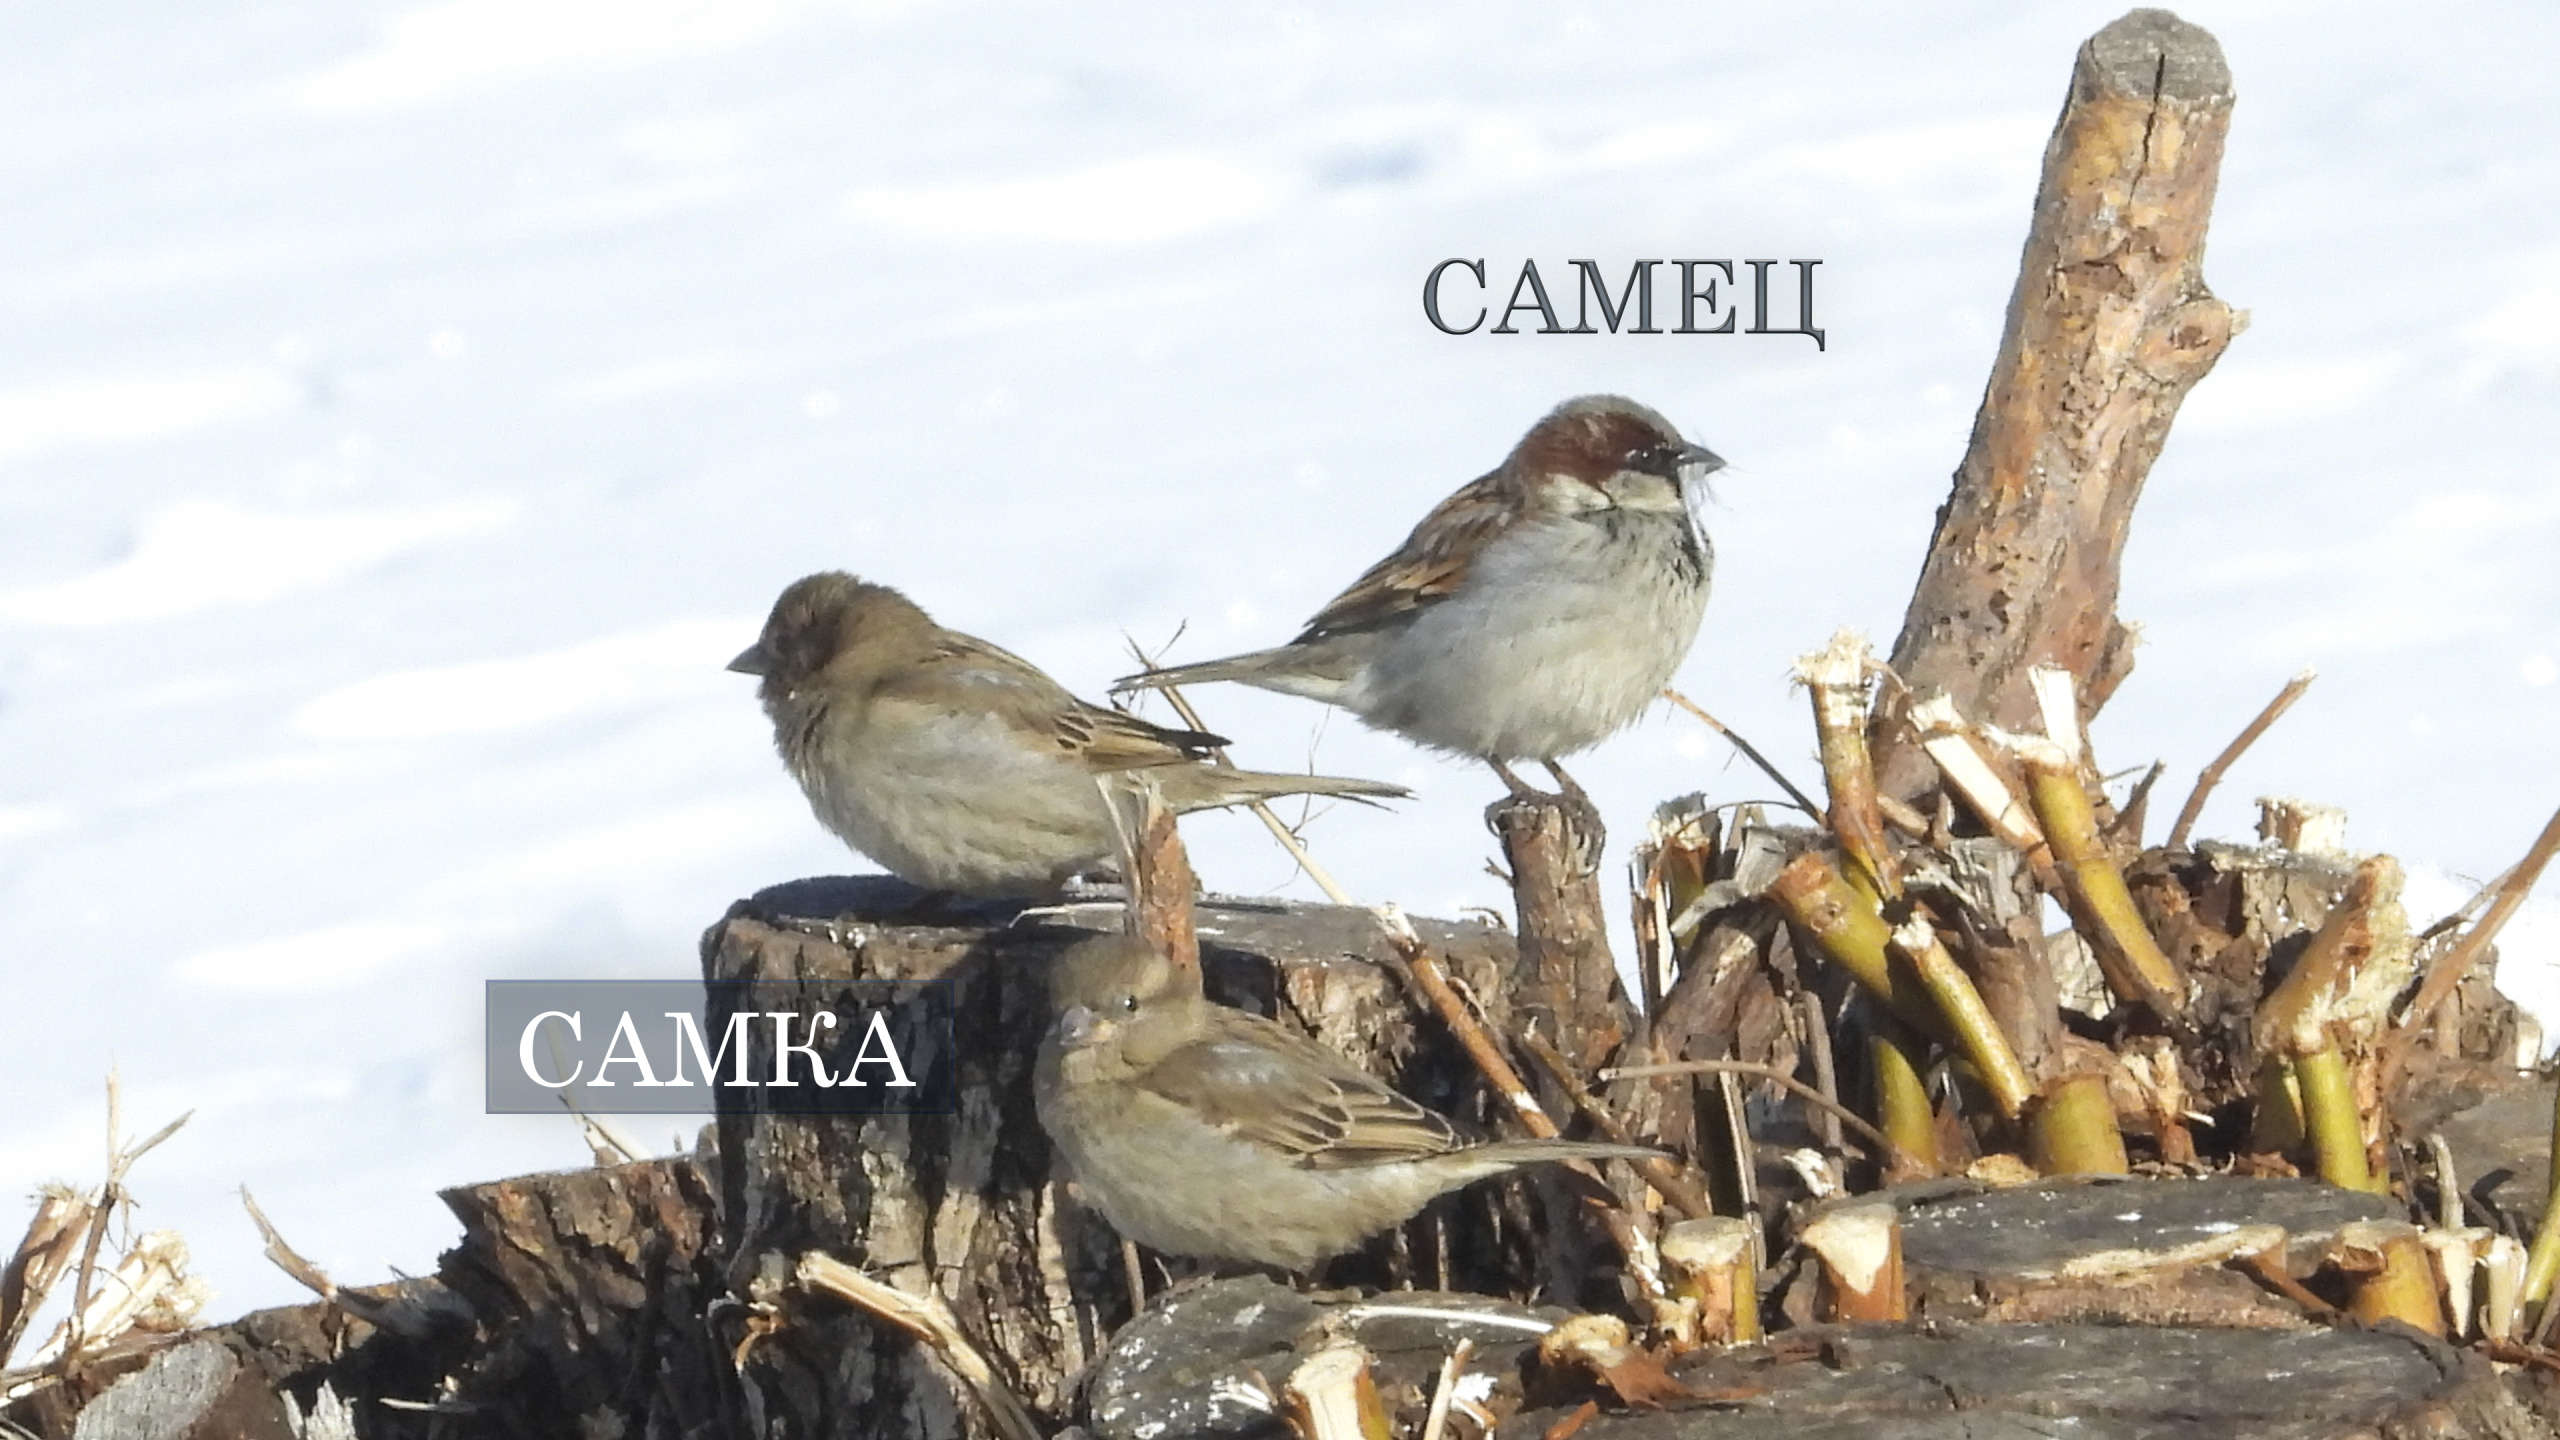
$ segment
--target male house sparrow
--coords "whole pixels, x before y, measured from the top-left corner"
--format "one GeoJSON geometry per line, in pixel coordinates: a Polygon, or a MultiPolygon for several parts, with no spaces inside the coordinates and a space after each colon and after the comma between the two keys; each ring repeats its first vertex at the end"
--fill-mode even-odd
{"type": "Polygon", "coordinates": [[[1058,1015],[1037,1057],[1035,1092],[1039,1118],[1087,1199],[1124,1237],[1163,1252],[1302,1270],[1410,1217],[1434,1196],[1484,1177],[1545,1160],[1653,1157],[1659,1152],[1623,1145],[1545,1139],[1469,1144],[1444,1117],[1395,1092],[1324,1045],[1270,1020],[1206,1001],[1197,970],[1178,969],[1134,937],[1112,935],[1081,942],[1059,959],[1050,984],[1058,1015]]]}
{"type": "Polygon", "coordinates": [[[797,581],[780,595],[758,640],[726,668],[760,677],[758,695],[774,726],[777,749],[824,826],[902,879],[930,889],[993,897],[1046,896],[1117,847],[1112,821],[1095,777],[1115,772],[1147,771],[1177,813],[1296,793],[1390,797],[1410,794],[1398,786],[1360,780],[1242,771],[1205,763],[1221,736],[1168,728],[1080,701],[1035,666],[986,642],[941,627],[898,591],[828,571],[797,581]]]}
{"type": "Polygon", "coordinates": [[[1367,723],[1432,747],[1487,759],[1516,793],[1526,791],[1505,762],[1540,759],[1570,792],[1579,793],[1554,762],[1630,724],[1668,682],[1691,646],[1707,599],[1713,552],[1688,511],[1684,485],[1723,467],[1719,456],[1684,441],[1668,420],[1629,399],[1601,394],[1568,400],[1535,424],[1499,467],[1455,492],[1424,517],[1402,545],[1319,611],[1296,639],[1281,647],[1122,678],[1114,690],[1229,680],[1341,705],[1367,723]]]}

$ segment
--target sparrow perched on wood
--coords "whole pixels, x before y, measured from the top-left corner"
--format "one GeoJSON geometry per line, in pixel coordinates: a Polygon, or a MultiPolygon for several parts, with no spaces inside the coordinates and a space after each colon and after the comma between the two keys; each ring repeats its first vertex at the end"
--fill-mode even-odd
{"type": "Polygon", "coordinates": [[[1050,984],[1058,1015],[1040,1050],[1034,1081],[1039,1118],[1086,1198],[1124,1237],[1168,1253],[1302,1270],[1408,1218],[1439,1193],[1527,1164],[1571,1159],[1644,1158],[1659,1152],[1623,1145],[1543,1139],[1471,1144],[1443,1117],[1399,1094],[1320,1043],[1270,1020],[1206,1001],[1197,970],[1179,969],[1134,937],[1112,935],[1081,942],[1060,958],[1050,984]]]}
{"type": "Polygon", "coordinates": [[[1116,772],[1146,772],[1176,813],[1298,793],[1404,798],[1403,787],[1361,780],[1237,770],[1206,763],[1222,736],[1164,727],[1079,700],[1033,665],[984,641],[943,628],[897,591],[831,571],[806,577],[782,592],[757,641],[726,668],[760,677],[758,695],[775,729],[776,747],[822,823],[853,847],[916,886],[977,896],[1046,896],[1117,848],[1112,819],[1095,779],[1116,772]]]}
{"type": "Polygon", "coordinates": [[[1430,747],[1485,758],[1517,793],[1525,790],[1505,762],[1540,759],[1574,792],[1554,760],[1594,744],[1631,722],[1669,681],[1694,640],[1708,594],[1713,551],[1688,510],[1686,490],[1725,463],[1705,448],[1687,443],[1664,417],[1626,398],[1602,395],[1570,399],[1535,424],[1499,467],[1455,492],[1424,517],[1402,545],[1319,611],[1296,639],[1281,647],[1122,678],[1114,690],[1229,680],[1340,705],[1368,723],[1430,747]]]}

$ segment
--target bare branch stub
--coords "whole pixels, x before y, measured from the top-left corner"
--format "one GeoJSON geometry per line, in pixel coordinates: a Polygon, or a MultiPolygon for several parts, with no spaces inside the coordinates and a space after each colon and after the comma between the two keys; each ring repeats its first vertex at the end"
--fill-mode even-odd
{"type": "MultiPolygon", "coordinates": [[[[2074,675],[2086,720],[2131,669],[2131,633],[2114,616],[2121,556],[2135,502],[2184,395],[2217,361],[2236,329],[2235,313],[2205,287],[2200,263],[2234,95],[2229,72],[2214,37],[2164,10],[2135,9],[2097,33],[2080,50],[2068,98],[2052,138],[2001,348],[1963,458],[1890,662],[1916,698],[1945,693],[1967,717],[2017,731],[2032,728],[2031,666],[2054,664],[2074,675]]],[[[1885,792],[1907,800],[1932,788],[1935,775],[1890,705],[1873,740],[1885,792]]]]}
{"type": "Polygon", "coordinates": [[[1611,954],[1598,878],[1587,856],[1591,847],[1571,809],[1559,802],[1513,800],[1490,808],[1487,818],[1503,846],[1517,904],[1520,951],[1530,973],[1526,1010],[1560,1042],[1576,1064],[1588,1070],[1604,1062],[1631,1031],[1634,1017],[1611,954]]]}

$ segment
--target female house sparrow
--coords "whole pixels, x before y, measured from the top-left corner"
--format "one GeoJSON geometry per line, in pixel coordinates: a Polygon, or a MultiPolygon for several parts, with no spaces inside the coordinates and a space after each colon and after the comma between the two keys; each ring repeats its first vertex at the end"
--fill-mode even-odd
{"type": "Polygon", "coordinates": [[[1114,690],[1230,680],[1341,705],[1374,727],[1391,730],[1427,746],[1487,759],[1516,792],[1524,789],[1504,762],[1517,759],[1554,760],[1594,744],[1632,721],[1669,681],[1694,639],[1708,594],[1713,551],[1686,506],[1685,485],[1723,467],[1719,456],[1685,441],[1660,414],[1621,396],[1570,399],[1535,424],[1498,468],[1455,492],[1423,518],[1401,547],[1320,610],[1296,639],[1278,648],[1122,678],[1114,690]]]}
{"type": "Polygon", "coordinates": [[[1236,771],[1203,762],[1221,736],[1167,728],[1078,700],[1035,666],[988,643],[941,627],[899,592],[831,571],[797,581],[780,596],[757,642],[726,667],[762,679],[757,693],[775,728],[776,747],[824,826],[902,879],[925,888],[988,897],[1047,895],[1116,848],[1112,822],[1096,776],[1145,770],[1177,813],[1290,794],[1404,797],[1402,787],[1360,780],[1236,771]]]}
{"type": "Polygon", "coordinates": [[[1082,942],[1060,957],[1050,985],[1059,1014],[1039,1053],[1035,1081],[1039,1118],[1087,1199],[1126,1238],[1168,1253],[1301,1270],[1415,1214],[1430,1198],[1473,1181],[1538,1161],[1656,1156],[1641,1147],[1550,1139],[1468,1144],[1446,1119],[1390,1089],[1318,1042],[1264,1018],[1207,1002],[1196,970],[1178,969],[1134,937],[1110,935],[1082,942]]]}

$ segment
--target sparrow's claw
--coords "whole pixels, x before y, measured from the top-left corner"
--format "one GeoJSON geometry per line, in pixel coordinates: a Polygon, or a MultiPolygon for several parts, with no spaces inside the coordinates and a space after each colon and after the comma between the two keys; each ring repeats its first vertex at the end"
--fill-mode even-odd
{"type": "Polygon", "coordinates": [[[1596,873],[1605,849],[1606,830],[1597,807],[1577,786],[1561,794],[1529,790],[1497,800],[1486,808],[1485,823],[1499,837],[1508,828],[1507,816],[1518,810],[1547,809],[1559,812],[1577,874],[1596,873]]]}
{"type": "Polygon", "coordinates": [[[1562,802],[1567,812],[1568,829],[1577,841],[1577,863],[1585,873],[1596,873],[1605,850],[1606,830],[1596,804],[1580,784],[1555,761],[1549,760],[1542,763],[1559,785],[1562,802]]]}
{"type": "Polygon", "coordinates": [[[1587,795],[1580,793],[1578,787],[1558,798],[1564,812],[1567,832],[1575,847],[1575,863],[1579,874],[1597,874],[1605,850],[1606,840],[1605,825],[1596,806],[1587,795]]]}

